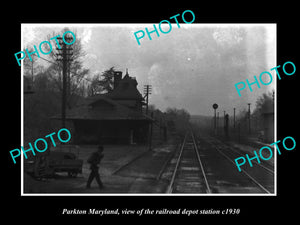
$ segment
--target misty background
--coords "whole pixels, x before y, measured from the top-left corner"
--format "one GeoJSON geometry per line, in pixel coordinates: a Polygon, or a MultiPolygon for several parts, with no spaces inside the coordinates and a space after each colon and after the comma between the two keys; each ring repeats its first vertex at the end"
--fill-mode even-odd
{"type": "MultiPolygon", "coordinates": [[[[254,108],[255,103],[261,95],[275,89],[276,79],[272,70],[273,82],[267,86],[262,85],[259,90],[255,84],[251,93],[248,87],[241,92],[243,97],[239,97],[234,85],[241,81],[254,81],[254,76],[258,77],[260,73],[276,66],[276,24],[184,24],[180,23],[180,29],[173,23],[171,32],[167,34],[160,33],[160,38],[155,33],[151,33],[152,41],[146,36],[140,40],[142,45],[138,45],[133,32],[153,28],[153,24],[22,24],[22,49],[33,47],[33,45],[39,46],[40,42],[47,40],[52,33],[61,33],[65,27],[76,33],[76,39],[80,41],[85,55],[82,59],[83,67],[89,69],[84,82],[112,67],[125,73],[126,67],[130,76],[136,77],[139,90],[143,94],[143,85],[151,84],[153,90],[148,102],[163,111],[170,107],[183,108],[193,115],[213,116],[212,103],[218,103],[220,112],[225,111],[232,114],[233,108],[237,108],[237,113],[248,108],[247,103],[251,103],[254,108]]],[[[40,72],[45,71],[51,64],[41,59],[37,58],[36,62],[39,66],[40,72]]],[[[54,40],[51,40],[52,46],[56,47],[54,40]]],[[[47,56],[40,53],[41,57],[47,58],[47,56]]]]}

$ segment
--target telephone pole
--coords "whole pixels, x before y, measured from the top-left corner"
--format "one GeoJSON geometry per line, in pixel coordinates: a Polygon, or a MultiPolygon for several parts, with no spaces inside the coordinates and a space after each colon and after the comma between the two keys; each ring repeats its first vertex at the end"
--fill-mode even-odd
{"type": "Polygon", "coordinates": [[[251,126],[250,128],[251,121],[250,123],[251,118],[250,120],[251,116],[250,107],[251,103],[248,103],[248,109],[249,123],[249,134],[251,134],[251,126]]]}
{"type": "Polygon", "coordinates": [[[144,98],[146,98],[146,114],[148,114],[148,108],[149,100],[149,96],[151,93],[152,89],[152,85],[144,85],[144,94],[145,94],[144,98]]]}
{"type": "MultiPolygon", "coordinates": [[[[59,40],[59,45],[61,46],[61,50],[60,48],[55,48],[57,49],[59,53],[55,54],[58,56],[57,61],[61,61],[62,63],[63,72],[62,83],[62,98],[61,113],[62,125],[63,129],[65,127],[66,113],[66,105],[67,85],[67,76],[68,68],[70,64],[70,61],[72,61],[72,57],[73,53],[70,51],[74,50],[64,42],[61,37],[56,38],[59,40]]],[[[69,40],[73,41],[73,37],[64,37],[65,40],[69,40]]]]}
{"type": "Polygon", "coordinates": [[[234,108],[234,112],[233,121],[233,126],[235,129],[235,112],[236,108],[234,108]]]}
{"type": "Polygon", "coordinates": [[[219,130],[218,132],[220,125],[219,112],[217,112],[217,129],[216,129],[218,134],[219,130]]]}
{"type": "Polygon", "coordinates": [[[217,124],[216,111],[217,107],[218,109],[218,104],[214,103],[212,106],[214,110],[214,130],[215,136],[217,133],[217,124]]]}
{"type": "Polygon", "coordinates": [[[225,117],[226,111],[224,109],[223,113],[224,111],[223,123],[224,128],[225,126],[225,117]]]}

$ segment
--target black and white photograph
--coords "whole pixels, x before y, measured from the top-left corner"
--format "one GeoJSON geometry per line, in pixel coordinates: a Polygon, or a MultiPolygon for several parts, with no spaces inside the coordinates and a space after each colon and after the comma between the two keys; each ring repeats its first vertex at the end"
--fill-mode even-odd
{"type": "MultiPolygon", "coordinates": [[[[276,67],[276,29],[276,23],[222,23],[201,24],[180,22],[181,23],[141,24],[59,24],[35,24],[27,23],[21,24],[22,51],[16,55],[16,64],[22,64],[22,145],[26,153],[18,159],[16,151],[14,160],[22,160],[21,195],[210,195],[276,195],[276,149],[274,144],[276,128],[276,67]]],[[[284,68],[287,73],[292,73],[294,64],[287,62],[284,68]]],[[[291,147],[291,140],[286,140],[286,146],[291,147]]]]}
{"type": "Polygon", "coordinates": [[[194,6],[181,3],[127,2],[87,2],[26,2],[4,7],[2,35],[3,41],[2,123],[3,176],[3,220],[13,222],[18,218],[24,223],[34,224],[47,222],[61,224],[112,223],[119,219],[122,224],[135,221],[160,223],[176,221],[180,222],[212,223],[216,220],[224,224],[235,222],[272,223],[279,220],[294,221],[298,215],[297,192],[298,151],[296,142],[298,130],[297,88],[297,42],[296,5],[289,2],[274,3],[238,2],[195,2],[194,6]]]}

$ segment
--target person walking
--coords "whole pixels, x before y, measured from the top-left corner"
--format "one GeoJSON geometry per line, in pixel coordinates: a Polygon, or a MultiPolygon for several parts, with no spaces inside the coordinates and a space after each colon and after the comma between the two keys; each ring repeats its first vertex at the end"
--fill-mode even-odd
{"type": "Polygon", "coordinates": [[[89,176],[87,182],[86,188],[90,188],[93,180],[95,178],[99,186],[99,189],[101,189],[104,187],[102,182],[100,178],[99,172],[98,171],[99,167],[97,166],[101,163],[100,162],[104,156],[103,153],[103,146],[99,145],[97,151],[92,153],[88,159],[87,161],[90,165],[90,169],[91,171],[89,176]]]}

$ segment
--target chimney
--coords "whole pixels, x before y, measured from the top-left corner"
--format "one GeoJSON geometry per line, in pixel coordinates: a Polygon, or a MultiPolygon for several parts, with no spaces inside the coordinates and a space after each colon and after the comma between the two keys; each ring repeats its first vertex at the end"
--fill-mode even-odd
{"type": "Polygon", "coordinates": [[[114,76],[114,89],[118,87],[117,86],[119,85],[119,83],[122,79],[122,72],[120,71],[115,71],[114,76]]]}

